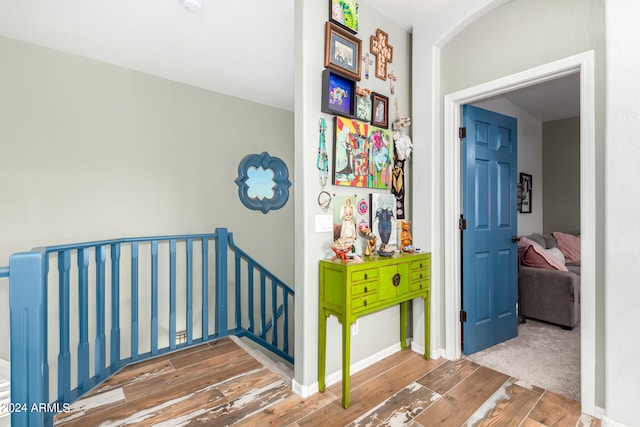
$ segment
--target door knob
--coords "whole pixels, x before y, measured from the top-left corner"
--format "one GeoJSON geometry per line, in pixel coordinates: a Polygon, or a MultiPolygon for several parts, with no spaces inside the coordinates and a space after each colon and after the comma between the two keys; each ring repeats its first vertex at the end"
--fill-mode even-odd
{"type": "Polygon", "coordinates": [[[520,238],[516,236],[512,236],[511,239],[512,243],[516,243],[521,240],[520,239],[520,238]]]}

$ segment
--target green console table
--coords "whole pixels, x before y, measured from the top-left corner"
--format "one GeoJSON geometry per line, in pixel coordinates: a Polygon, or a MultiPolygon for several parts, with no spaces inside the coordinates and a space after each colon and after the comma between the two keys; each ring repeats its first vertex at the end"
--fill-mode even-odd
{"type": "Polygon", "coordinates": [[[359,317],[400,304],[400,344],[402,349],[406,349],[407,305],[410,300],[420,297],[424,299],[425,313],[424,317],[425,359],[429,358],[430,285],[431,259],[430,252],[419,254],[397,254],[391,257],[374,256],[365,258],[364,262],[320,260],[319,298],[318,384],[321,392],[325,391],[326,349],[326,329],[328,316],[334,314],[342,326],[342,406],[348,409],[350,402],[350,348],[351,340],[350,327],[359,317]]]}

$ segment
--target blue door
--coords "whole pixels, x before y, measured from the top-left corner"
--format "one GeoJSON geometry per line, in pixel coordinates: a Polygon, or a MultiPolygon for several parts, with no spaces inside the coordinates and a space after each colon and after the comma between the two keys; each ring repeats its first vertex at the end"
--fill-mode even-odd
{"type": "Polygon", "coordinates": [[[462,232],[462,316],[463,353],[470,354],[517,336],[518,321],[517,310],[517,245],[514,238],[517,234],[517,119],[476,107],[465,105],[463,109],[463,122],[467,132],[462,142],[463,215],[467,226],[462,232]]]}

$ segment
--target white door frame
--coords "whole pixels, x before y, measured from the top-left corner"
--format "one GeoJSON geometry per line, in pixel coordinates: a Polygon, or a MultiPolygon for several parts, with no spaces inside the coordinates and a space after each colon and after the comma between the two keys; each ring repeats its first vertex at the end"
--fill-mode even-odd
{"type": "Polygon", "coordinates": [[[461,106],[469,103],[572,74],[580,73],[580,123],[581,259],[585,262],[581,262],[581,397],[582,411],[593,416],[595,411],[595,385],[596,281],[595,241],[596,235],[596,201],[595,104],[594,51],[589,51],[453,93],[444,97],[444,268],[445,294],[445,330],[446,358],[453,360],[461,358],[461,326],[459,320],[461,305],[461,264],[458,220],[461,213],[461,169],[460,165],[461,145],[458,138],[458,129],[461,125],[461,106]]]}

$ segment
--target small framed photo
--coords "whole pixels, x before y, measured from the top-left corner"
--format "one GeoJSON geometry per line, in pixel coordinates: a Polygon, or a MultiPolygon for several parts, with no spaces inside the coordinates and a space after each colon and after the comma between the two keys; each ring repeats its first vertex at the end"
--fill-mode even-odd
{"type": "Polygon", "coordinates": [[[358,10],[359,6],[355,0],[329,0],[329,20],[338,24],[354,34],[358,32],[359,26],[358,10]]]}
{"type": "Polygon", "coordinates": [[[388,108],[389,98],[385,96],[378,93],[372,92],[371,95],[372,107],[371,120],[371,124],[378,127],[388,129],[388,108]]]}
{"type": "Polygon", "coordinates": [[[349,78],[333,71],[326,69],[323,71],[322,84],[322,96],[321,111],[333,115],[339,115],[350,118],[355,116],[355,97],[356,82],[349,78]]]}
{"type": "Polygon", "coordinates": [[[328,22],[326,23],[325,44],[325,56],[324,67],[342,73],[351,78],[358,81],[361,79],[361,41],[347,31],[335,24],[328,22]]]}
{"type": "Polygon", "coordinates": [[[371,117],[372,107],[370,91],[368,89],[362,90],[356,87],[356,102],[355,115],[356,119],[366,122],[371,122],[371,117]]]}
{"type": "Polygon", "coordinates": [[[520,213],[532,213],[532,175],[523,173],[520,173],[519,176],[521,192],[520,205],[520,213]]]}

